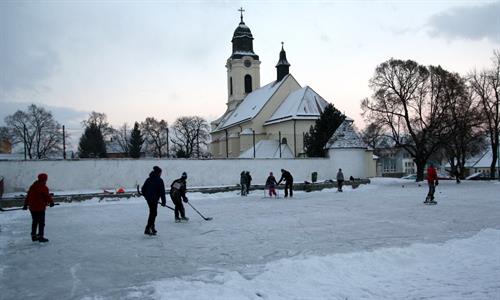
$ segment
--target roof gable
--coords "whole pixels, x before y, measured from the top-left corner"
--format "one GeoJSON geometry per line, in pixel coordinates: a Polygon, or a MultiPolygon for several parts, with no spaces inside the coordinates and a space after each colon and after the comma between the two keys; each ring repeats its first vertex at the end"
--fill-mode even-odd
{"type": "Polygon", "coordinates": [[[328,149],[334,149],[357,148],[367,148],[366,142],[365,144],[360,136],[356,131],[353,125],[353,121],[346,119],[337,129],[328,142],[325,148],[328,149]]]}
{"type": "Polygon", "coordinates": [[[291,119],[314,119],[318,118],[328,104],[328,102],[324,99],[310,87],[306,86],[289,94],[270,118],[266,122],[266,124],[274,123],[291,119]]]}

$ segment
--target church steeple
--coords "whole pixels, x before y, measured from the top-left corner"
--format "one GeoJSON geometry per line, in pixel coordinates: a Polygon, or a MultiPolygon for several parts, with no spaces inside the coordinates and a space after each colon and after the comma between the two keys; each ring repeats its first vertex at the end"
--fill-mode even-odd
{"type": "Polygon", "coordinates": [[[285,76],[289,74],[289,69],[290,65],[286,57],[286,53],[284,49],[283,42],[282,43],[282,48],[280,52],[279,60],[276,66],[277,70],[277,81],[281,81],[285,76]]]}
{"type": "Polygon", "coordinates": [[[232,54],[230,58],[236,59],[245,56],[250,56],[257,60],[260,58],[255,54],[253,50],[253,37],[249,27],[244,23],[243,18],[243,13],[245,9],[241,8],[237,11],[240,11],[240,22],[238,26],[235,30],[231,41],[233,46],[232,54]]]}

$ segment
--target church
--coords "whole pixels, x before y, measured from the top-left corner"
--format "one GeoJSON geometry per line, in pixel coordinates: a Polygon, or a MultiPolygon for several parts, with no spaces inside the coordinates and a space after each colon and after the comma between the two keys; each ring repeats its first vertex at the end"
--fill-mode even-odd
{"type": "MultiPolygon", "coordinates": [[[[227,109],[221,117],[211,123],[211,152],[214,158],[286,158],[305,157],[304,144],[304,136],[315,123],[328,103],[325,99],[309,86],[302,87],[290,72],[290,64],[287,58],[283,43],[276,66],[276,79],[261,87],[260,78],[260,60],[253,48],[253,36],[250,29],[243,21],[243,9],[240,16],[241,20],[234,32],[232,39],[232,54],[226,61],[227,77],[227,109]]],[[[346,121],[352,123],[352,119],[346,117],[346,121]]]]}

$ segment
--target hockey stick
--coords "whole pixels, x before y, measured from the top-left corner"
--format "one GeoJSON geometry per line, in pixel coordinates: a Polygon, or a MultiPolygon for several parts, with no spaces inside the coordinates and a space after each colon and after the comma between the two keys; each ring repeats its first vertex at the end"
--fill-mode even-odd
{"type": "MultiPolygon", "coordinates": [[[[21,210],[24,208],[20,207],[18,208],[14,208],[8,209],[0,208],[0,211],[4,212],[8,211],[12,211],[21,210]]],[[[59,203],[55,203],[54,206],[59,205],[60,205],[59,203]]]]}
{"type": "MultiPolygon", "coordinates": [[[[137,185],[137,192],[139,196],[143,196],[141,192],[140,193],[139,185],[137,185]]],[[[175,211],[175,209],[167,205],[164,206],[166,207],[174,211],[175,211]]],[[[160,204],[161,206],[161,202],[157,202],[160,204]]]]}
{"type": "Polygon", "coordinates": [[[190,202],[187,202],[187,204],[189,204],[193,210],[195,210],[204,220],[208,221],[214,219],[211,217],[204,217],[196,208],[192,206],[190,202]]]}

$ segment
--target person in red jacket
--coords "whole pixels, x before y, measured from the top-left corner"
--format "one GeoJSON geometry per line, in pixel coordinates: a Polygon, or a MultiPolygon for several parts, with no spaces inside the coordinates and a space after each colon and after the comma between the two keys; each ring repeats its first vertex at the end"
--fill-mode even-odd
{"type": "Polygon", "coordinates": [[[431,163],[427,170],[427,178],[429,189],[428,194],[424,203],[430,204],[434,204],[438,203],[434,200],[434,195],[436,186],[439,184],[436,170],[433,165],[431,163]]]}
{"type": "Polygon", "coordinates": [[[47,187],[46,183],[48,179],[48,175],[44,173],[38,174],[38,180],[33,183],[30,188],[27,195],[24,205],[23,209],[26,210],[29,208],[32,216],[32,225],[31,236],[33,242],[37,241],[42,242],[48,242],[49,240],[44,237],[45,215],[45,211],[47,204],[51,207],[54,206],[54,203],[47,187]],[[38,235],[37,232],[37,227],[38,229],[38,235]]]}

